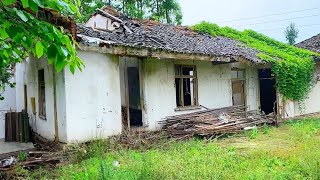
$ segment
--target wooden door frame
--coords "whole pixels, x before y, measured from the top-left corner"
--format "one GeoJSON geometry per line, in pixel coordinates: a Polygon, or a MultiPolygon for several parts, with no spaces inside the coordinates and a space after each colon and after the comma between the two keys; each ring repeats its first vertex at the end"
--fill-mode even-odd
{"type": "Polygon", "coordinates": [[[231,67],[231,72],[234,71],[242,71],[243,73],[243,78],[232,78],[231,76],[231,88],[232,94],[231,92],[232,96],[232,106],[233,104],[233,91],[232,86],[233,82],[242,81],[243,83],[243,97],[245,107],[247,104],[247,88],[246,90],[247,84],[246,84],[247,82],[246,77],[247,77],[246,73],[247,71],[245,69],[241,68],[233,67],[232,69],[231,67]]]}
{"type": "Polygon", "coordinates": [[[240,82],[242,82],[243,85],[242,90],[243,88],[243,101],[245,106],[247,105],[246,90],[246,80],[244,79],[234,79],[230,81],[232,82],[231,83],[232,99],[232,105],[234,105],[234,102],[233,93],[234,95],[233,90],[233,83],[240,82]]]}
{"type": "MultiPolygon", "coordinates": [[[[127,125],[127,130],[131,130],[130,119],[130,97],[129,88],[128,69],[127,60],[124,56],[124,62],[125,60],[124,67],[124,72],[125,90],[125,95],[126,111],[127,117],[126,115],[127,125]]],[[[142,69],[142,60],[141,58],[137,58],[138,64],[137,68],[138,68],[139,77],[140,95],[140,106],[142,115],[141,119],[142,123],[142,127],[145,127],[147,123],[144,119],[145,115],[144,114],[144,91],[142,69]]]]}
{"type": "MultiPolygon", "coordinates": [[[[271,71],[271,68],[264,68],[260,69],[257,69],[258,77],[258,99],[260,110],[261,111],[262,111],[261,104],[261,84],[260,80],[264,79],[271,80],[275,80],[275,84],[277,84],[277,78],[273,77],[272,79],[272,77],[268,78],[260,78],[259,74],[259,70],[270,69],[271,71]]],[[[279,95],[280,95],[279,91],[276,89],[275,88],[276,92],[275,94],[276,98],[276,103],[275,101],[276,106],[275,109],[276,107],[277,114],[276,112],[276,117],[279,119],[281,115],[282,107],[280,104],[280,99],[279,95]]]]}

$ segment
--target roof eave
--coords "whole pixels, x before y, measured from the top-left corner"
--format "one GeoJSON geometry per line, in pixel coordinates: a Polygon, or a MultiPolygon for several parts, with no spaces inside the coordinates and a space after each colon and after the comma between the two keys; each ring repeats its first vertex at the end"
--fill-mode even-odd
{"type": "Polygon", "coordinates": [[[85,51],[92,51],[96,52],[109,54],[121,56],[140,57],[143,58],[148,57],[155,58],[160,60],[163,59],[169,59],[190,60],[210,61],[221,62],[231,62],[231,58],[224,56],[215,56],[200,54],[185,53],[169,52],[164,50],[160,50],[148,48],[138,48],[134,47],[102,43],[98,44],[95,46],[90,46],[80,43],[79,45],[79,49],[85,51]]]}

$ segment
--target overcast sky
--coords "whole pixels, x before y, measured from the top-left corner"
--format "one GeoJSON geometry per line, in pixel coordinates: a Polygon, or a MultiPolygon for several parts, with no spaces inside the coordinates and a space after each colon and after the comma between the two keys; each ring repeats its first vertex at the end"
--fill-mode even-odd
{"type": "Polygon", "coordinates": [[[281,41],[285,41],[284,32],[285,28],[292,22],[294,22],[299,30],[299,36],[296,42],[298,42],[320,33],[320,0],[179,0],[181,4],[183,13],[183,25],[193,25],[199,22],[206,21],[216,23],[220,26],[229,26],[240,30],[247,29],[252,29],[267,35],[273,38],[281,41]]]}

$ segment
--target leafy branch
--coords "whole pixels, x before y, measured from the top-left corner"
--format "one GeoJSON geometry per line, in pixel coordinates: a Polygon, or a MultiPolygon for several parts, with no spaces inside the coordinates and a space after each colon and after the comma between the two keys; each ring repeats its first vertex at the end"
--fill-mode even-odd
{"type": "Polygon", "coordinates": [[[70,34],[62,27],[48,22],[55,17],[51,12],[60,12],[60,16],[71,16],[80,15],[76,6],[72,3],[62,0],[53,0],[49,1],[43,0],[23,0],[19,1],[15,0],[4,0],[0,2],[0,86],[0,90],[4,88],[7,85],[13,86],[13,82],[9,82],[13,74],[11,70],[15,63],[18,63],[32,54],[38,58],[46,57],[49,64],[53,64],[58,72],[62,70],[65,66],[69,66],[70,71],[74,73],[76,68],[81,70],[83,66],[81,59],[77,56],[77,52],[75,47],[77,44],[70,34]]]}

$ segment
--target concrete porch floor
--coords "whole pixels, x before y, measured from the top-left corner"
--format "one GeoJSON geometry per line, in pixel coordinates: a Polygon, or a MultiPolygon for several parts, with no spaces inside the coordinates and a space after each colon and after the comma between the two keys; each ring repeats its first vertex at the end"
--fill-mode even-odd
{"type": "Polygon", "coordinates": [[[35,148],[34,147],[33,143],[27,143],[11,142],[5,142],[4,139],[0,139],[0,154],[2,154],[14,152],[24,150],[31,149],[35,148]]]}

